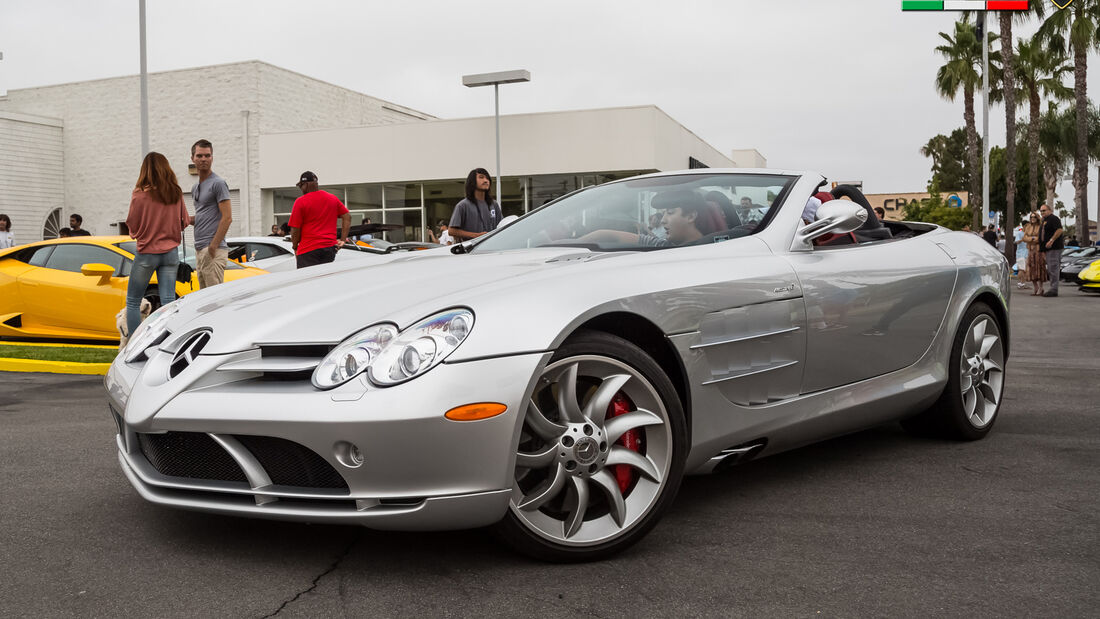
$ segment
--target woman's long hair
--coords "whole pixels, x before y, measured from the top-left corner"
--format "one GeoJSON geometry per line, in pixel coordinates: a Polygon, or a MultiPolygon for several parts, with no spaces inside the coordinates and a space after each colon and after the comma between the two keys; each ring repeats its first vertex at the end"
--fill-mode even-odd
{"type": "Polygon", "coordinates": [[[142,162],[135,190],[142,190],[150,192],[151,196],[159,203],[169,205],[177,204],[182,197],[182,190],[179,185],[175,174],[165,156],[156,152],[149,152],[142,162]]]}

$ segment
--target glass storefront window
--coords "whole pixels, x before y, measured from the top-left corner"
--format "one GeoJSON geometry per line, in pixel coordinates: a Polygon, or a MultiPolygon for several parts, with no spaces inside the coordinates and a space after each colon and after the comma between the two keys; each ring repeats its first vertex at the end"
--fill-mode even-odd
{"type": "MultiPolygon", "coordinates": [[[[503,216],[515,215],[519,216],[525,214],[524,183],[522,177],[503,177],[501,184],[501,197],[503,216]]],[[[495,200],[496,194],[496,188],[491,188],[492,196],[495,200]]]]}
{"type": "Polygon", "coordinates": [[[423,241],[425,237],[423,230],[424,226],[423,214],[420,208],[396,209],[387,208],[383,213],[383,222],[387,224],[397,224],[403,227],[399,229],[383,232],[383,238],[391,242],[423,241]]]}
{"type": "Polygon", "coordinates": [[[421,186],[418,182],[414,184],[395,184],[385,185],[384,190],[384,207],[386,210],[398,208],[419,208],[421,205],[421,186]]]}
{"type": "Polygon", "coordinates": [[[293,204],[296,199],[301,196],[301,192],[296,188],[292,189],[277,189],[273,190],[273,207],[276,223],[284,223],[288,221],[291,213],[293,204]]]}
{"type": "MultiPolygon", "coordinates": [[[[425,236],[423,226],[430,225],[436,233],[439,221],[450,221],[455,205],[465,197],[464,187],[465,179],[457,179],[419,183],[366,184],[331,186],[322,188],[342,199],[352,215],[352,225],[367,223],[400,223],[404,229],[381,234],[386,240],[422,240],[425,236]]],[[[501,198],[504,216],[521,215],[583,186],[598,184],[642,174],[649,171],[603,172],[602,173],[547,175],[527,177],[505,177],[502,182],[501,198]]],[[[288,221],[294,201],[301,195],[297,188],[272,189],[274,222],[282,224],[288,221]]],[[[491,197],[495,198],[496,190],[494,186],[491,197]]]]}
{"type": "Polygon", "coordinates": [[[442,220],[449,223],[456,204],[464,198],[464,178],[459,180],[439,181],[424,184],[424,195],[426,219],[433,227],[433,231],[438,232],[438,222],[442,220]]]}
{"type": "Polygon", "coordinates": [[[543,175],[531,177],[530,182],[530,209],[533,210],[554,199],[578,189],[578,178],[574,175],[543,175]]]}
{"type": "Polygon", "coordinates": [[[335,195],[342,203],[347,204],[347,198],[346,191],[344,186],[320,186],[319,189],[335,195]]]}
{"type": "Polygon", "coordinates": [[[344,203],[353,214],[370,210],[376,210],[380,211],[382,207],[382,188],[378,185],[354,185],[346,187],[346,193],[347,199],[344,203]]]}

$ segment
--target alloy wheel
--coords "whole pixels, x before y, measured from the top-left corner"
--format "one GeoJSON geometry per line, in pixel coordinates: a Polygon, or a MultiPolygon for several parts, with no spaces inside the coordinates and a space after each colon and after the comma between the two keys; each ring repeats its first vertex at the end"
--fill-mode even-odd
{"type": "Polygon", "coordinates": [[[579,355],[559,360],[545,368],[528,403],[518,449],[510,510],[526,529],[558,546],[583,547],[611,541],[631,530],[655,506],[667,482],[674,457],[673,441],[668,412],[656,389],[639,371],[615,359],[599,355],[579,355]]]}
{"type": "Polygon", "coordinates": [[[963,343],[959,368],[960,374],[960,387],[964,414],[971,425],[977,428],[982,428],[989,424],[996,413],[1002,395],[1004,382],[1004,352],[1003,343],[998,329],[992,318],[986,314],[979,314],[972,322],[968,329],[963,343]]]}

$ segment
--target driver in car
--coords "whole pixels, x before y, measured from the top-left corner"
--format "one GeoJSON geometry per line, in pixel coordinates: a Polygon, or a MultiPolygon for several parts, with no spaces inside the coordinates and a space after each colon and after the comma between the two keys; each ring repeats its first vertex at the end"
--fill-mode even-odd
{"type": "Polygon", "coordinates": [[[667,237],[663,238],[647,233],[639,234],[613,230],[597,230],[580,237],[579,241],[587,241],[598,242],[607,241],[646,247],[662,247],[682,245],[698,240],[704,236],[725,228],[721,215],[695,192],[683,190],[674,190],[657,194],[651,201],[652,208],[663,211],[662,224],[667,233],[667,237]]]}

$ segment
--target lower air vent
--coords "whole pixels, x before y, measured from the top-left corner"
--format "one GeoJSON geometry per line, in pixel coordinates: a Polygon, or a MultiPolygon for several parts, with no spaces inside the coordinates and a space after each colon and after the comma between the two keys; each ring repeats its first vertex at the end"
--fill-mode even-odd
{"type": "Polygon", "coordinates": [[[348,489],[346,482],[327,461],[311,450],[294,442],[280,438],[259,436],[235,435],[236,439],[249,450],[265,470],[273,483],[279,485],[315,488],[327,488],[348,489]]]}
{"type": "Polygon", "coordinates": [[[195,432],[169,432],[164,434],[150,434],[138,433],[138,438],[141,451],[156,470],[166,476],[225,481],[247,482],[244,474],[230,455],[207,434],[195,432]]]}

